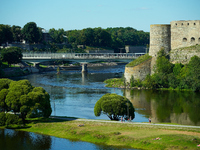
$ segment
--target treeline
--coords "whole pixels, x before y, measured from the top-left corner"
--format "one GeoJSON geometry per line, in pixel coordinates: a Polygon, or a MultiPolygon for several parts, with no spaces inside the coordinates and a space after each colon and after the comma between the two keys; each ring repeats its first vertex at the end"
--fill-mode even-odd
{"type": "MultiPolygon", "coordinates": [[[[48,31],[50,32],[48,32],[52,39],[52,43],[57,43],[55,44],[67,42],[73,47],[77,47],[77,45],[82,45],[98,47],[106,47],[114,49],[124,48],[125,45],[145,45],[149,44],[149,32],[139,31],[133,28],[129,27],[123,28],[123,27],[103,29],[99,27],[100,28],[88,28],[80,30],[72,30],[66,31],[63,29],[59,29],[57,30],[53,28],[48,31]]],[[[0,44],[6,43],[17,42],[22,42],[23,39],[27,42],[32,43],[39,43],[48,44],[50,43],[45,43],[43,38],[42,37],[42,30],[43,28],[36,26],[38,25],[34,22],[29,22],[22,28],[19,26],[12,25],[14,26],[0,24],[0,44]]]]}
{"type": "Polygon", "coordinates": [[[149,32],[138,31],[135,29],[130,27],[126,27],[126,28],[121,27],[119,28],[109,28],[105,29],[99,28],[89,28],[81,30],[76,30],[66,31],[66,34],[68,38],[68,42],[73,45],[83,45],[101,47],[109,47],[113,49],[123,48],[126,45],[134,45],[132,46],[141,45],[145,45],[149,44],[149,32]]]}
{"type": "Polygon", "coordinates": [[[172,64],[169,60],[169,56],[165,54],[164,49],[163,49],[158,52],[157,57],[156,63],[154,67],[154,74],[152,75],[147,75],[147,76],[144,81],[135,80],[132,78],[130,82],[131,87],[137,86],[144,87],[152,89],[160,88],[164,88],[180,90],[187,89],[195,91],[200,91],[200,67],[199,69],[200,63],[200,58],[196,56],[193,56],[189,62],[189,63],[184,65],[180,63],[172,64]]]}
{"type": "Polygon", "coordinates": [[[29,22],[22,28],[19,26],[14,25],[11,27],[10,25],[6,25],[0,24],[0,44],[5,44],[15,42],[22,42],[22,40],[25,40],[26,42],[33,43],[38,43],[42,42],[42,28],[37,27],[37,24],[33,22],[29,22]]]}

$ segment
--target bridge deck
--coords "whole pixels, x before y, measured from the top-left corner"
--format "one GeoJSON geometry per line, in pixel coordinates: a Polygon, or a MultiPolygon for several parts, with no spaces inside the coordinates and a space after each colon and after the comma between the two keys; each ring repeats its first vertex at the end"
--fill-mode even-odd
{"type": "Polygon", "coordinates": [[[144,53],[23,53],[23,59],[135,59],[140,56],[146,54],[144,53]]]}

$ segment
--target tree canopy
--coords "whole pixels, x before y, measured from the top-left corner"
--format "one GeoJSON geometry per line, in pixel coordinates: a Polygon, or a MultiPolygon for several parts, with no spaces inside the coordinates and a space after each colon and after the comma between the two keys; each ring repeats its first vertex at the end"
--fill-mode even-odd
{"type": "Polygon", "coordinates": [[[20,113],[23,123],[25,123],[25,118],[28,117],[49,117],[52,111],[50,104],[50,97],[48,93],[41,87],[36,87],[32,86],[30,82],[27,80],[13,81],[9,79],[0,79],[0,83],[2,83],[2,85],[0,91],[0,111],[4,112],[7,111],[12,111],[15,113],[20,113]]]}
{"type": "Polygon", "coordinates": [[[200,71],[199,67],[200,63],[200,58],[197,56],[193,56],[189,62],[189,63],[184,65],[180,63],[172,64],[169,60],[168,56],[165,54],[163,50],[162,50],[160,51],[159,51],[157,56],[158,56],[154,67],[154,71],[155,73],[151,75],[147,75],[145,80],[142,83],[144,87],[151,88],[162,88],[181,89],[187,89],[195,91],[200,91],[200,71]]]}
{"type": "Polygon", "coordinates": [[[36,23],[34,22],[30,22],[25,25],[24,26],[22,30],[22,32],[24,40],[25,40],[30,43],[37,43],[41,41],[42,39],[42,34],[41,29],[38,28],[36,23]]]}
{"type": "Polygon", "coordinates": [[[115,94],[108,94],[110,93],[103,95],[96,103],[94,108],[94,112],[95,116],[100,116],[102,113],[107,115],[111,120],[120,120],[121,117],[123,117],[127,120],[131,118],[132,119],[136,118],[135,117],[135,113],[134,115],[135,110],[132,104],[126,97],[115,94]]]}
{"type": "Polygon", "coordinates": [[[1,51],[1,57],[2,61],[7,62],[9,66],[12,64],[16,64],[20,62],[21,62],[22,58],[22,49],[18,47],[9,47],[11,48],[3,49],[1,51]]]}
{"type": "Polygon", "coordinates": [[[98,46],[104,47],[108,47],[118,50],[116,49],[121,48],[125,46],[125,45],[129,45],[138,46],[145,45],[149,44],[149,32],[139,31],[138,31],[135,29],[130,27],[122,28],[124,27],[112,28],[103,29],[99,27],[100,28],[88,28],[81,30],[74,30],[66,31],[66,34],[68,38],[68,42],[73,45],[73,44],[77,45],[98,46]]]}
{"type": "Polygon", "coordinates": [[[13,41],[13,35],[11,29],[12,28],[8,25],[6,25],[0,24],[0,45],[4,43],[5,45],[5,43],[13,41]]]}

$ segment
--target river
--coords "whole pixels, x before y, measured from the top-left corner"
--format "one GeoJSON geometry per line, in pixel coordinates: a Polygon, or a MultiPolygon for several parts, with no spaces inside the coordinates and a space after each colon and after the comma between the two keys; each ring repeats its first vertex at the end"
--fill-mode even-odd
{"type": "MultiPolygon", "coordinates": [[[[161,122],[166,122],[177,123],[187,125],[200,125],[200,93],[175,91],[139,90],[133,90],[113,88],[107,88],[103,82],[105,80],[109,78],[120,77],[122,76],[126,65],[117,65],[119,66],[99,67],[94,67],[88,68],[88,74],[83,74],[80,70],[74,71],[72,70],[68,71],[64,71],[60,74],[56,74],[55,71],[29,75],[21,77],[13,78],[14,80],[27,79],[30,81],[33,86],[41,86],[50,94],[51,98],[52,116],[65,116],[81,118],[92,119],[110,119],[105,115],[101,115],[100,117],[96,117],[93,111],[95,103],[106,93],[115,93],[120,95],[125,96],[132,102],[136,110],[135,115],[134,122],[148,122],[148,118],[151,117],[152,123],[161,122]]],[[[100,146],[89,143],[81,142],[75,142],[64,139],[61,139],[49,136],[45,136],[31,133],[17,132],[12,131],[14,130],[0,130],[1,134],[1,138],[0,141],[5,140],[5,143],[10,141],[13,137],[7,136],[11,134],[4,134],[7,132],[14,132],[15,137],[19,137],[19,134],[24,134],[23,139],[25,138],[26,144],[28,140],[33,143],[38,140],[29,138],[29,136],[38,137],[45,137],[40,141],[48,141],[51,143],[45,149],[51,150],[58,146],[62,147],[66,147],[67,145],[71,145],[69,149],[76,149],[80,147],[84,149],[89,149],[94,150],[99,149],[104,150],[109,149],[121,149],[114,147],[100,146]],[[89,145],[87,146],[83,148],[83,145],[89,145]],[[31,134],[28,136],[25,134],[31,134]]]]}

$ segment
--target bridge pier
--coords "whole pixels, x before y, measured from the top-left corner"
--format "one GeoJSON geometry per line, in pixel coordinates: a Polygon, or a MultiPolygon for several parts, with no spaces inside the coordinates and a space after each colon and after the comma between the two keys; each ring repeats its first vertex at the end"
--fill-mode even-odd
{"type": "Polygon", "coordinates": [[[87,63],[82,63],[82,73],[84,73],[88,72],[87,69],[87,63]]]}

